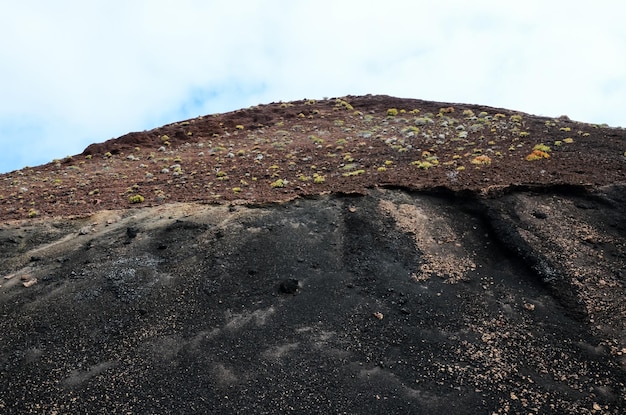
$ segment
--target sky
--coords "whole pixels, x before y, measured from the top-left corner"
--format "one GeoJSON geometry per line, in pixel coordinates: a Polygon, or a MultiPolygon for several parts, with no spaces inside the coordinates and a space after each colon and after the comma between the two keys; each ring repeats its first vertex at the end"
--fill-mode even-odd
{"type": "Polygon", "coordinates": [[[597,0],[593,2],[549,0],[502,1],[482,0],[392,0],[171,0],[0,0],[0,173],[49,162],[54,159],[81,153],[89,144],[207,114],[220,113],[271,102],[371,94],[380,94],[445,102],[482,104],[553,117],[566,115],[577,121],[626,127],[626,3],[622,0],[597,0]]]}

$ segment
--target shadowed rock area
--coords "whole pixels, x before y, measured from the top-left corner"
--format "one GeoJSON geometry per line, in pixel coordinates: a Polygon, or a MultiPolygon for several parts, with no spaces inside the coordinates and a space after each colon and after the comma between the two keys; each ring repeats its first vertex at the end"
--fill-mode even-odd
{"type": "Polygon", "coordinates": [[[466,199],[443,194],[420,194],[381,189],[364,196],[326,196],[261,207],[174,205],[137,211],[109,212],[86,219],[36,224],[2,232],[3,272],[20,269],[3,282],[0,359],[2,378],[0,401],[4,413],[74,413],[100,411],[114,413],[274,413],[291,411],[313,413],[618,413],[624,406],[624,292],[622,284],[625,261],[624,188],[615,187],[590,195],[561,192],[516,192],[492,200],[466,199]]]}
{"type": "MultiPolygon", "coordinates": [[[[24,210],[7,208],[0,230],[0,412],[4,414],[127,413],[146,414],[307,413],[516,414],[622,414],[626,406],[626,187],[622,182],[604,183],[611,174],[621,178],[622,170],[602,174],[595,185],[593,173],[581,173],[571,182],[502,185],[497,192],[482,191],[499,179],[494,171],[480,165],[470,186],[419,186],[419,173],[414,187],[398,183],[350,187],[337,176],[341,191],[260,187],[263,198],[210,204],[181,199],[150,202],[138,209],[108,208],[73,217],[38,215],[19,221],[11,219],[24,210]]],[[[173,196],[182,184],[176,176],[169,184],[173,196]]],[[[211,122],[211,134],[217,134],[222,126],[211,122]]],[[[124,149],[124,142],[101,144],[124,149]]],[[[82,205],[67,203],[71,214],[82,205]]],[[[110,207],[119,198],[101,202],[110,207]]],[[[10,180],[25,180],[15,172],[10,180]]],[[[410,181],[408,169],[401,180],[410,181]]],[[[326,169],[327,183],[334,178],[326,169]]],[[[620,165],[619,154],[611,162],[620,165]]]]}

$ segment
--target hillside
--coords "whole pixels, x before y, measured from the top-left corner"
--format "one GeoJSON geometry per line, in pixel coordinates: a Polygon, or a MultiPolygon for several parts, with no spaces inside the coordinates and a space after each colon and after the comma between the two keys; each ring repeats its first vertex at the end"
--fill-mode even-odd
{"type": "Polygon", "coordinates": [[[0,182],[0,219],[23,219],[31,216],[56,216],[85,215],[100,210],[131,206],[130,196],[143,196],[142,206],[185,201],[255,203],[289,200],[299,196],[322,194],[329,192],[362,193],[368,188],[387,187],[423,190],[442,189],[485,193],[489,194],[512,188],[567,185],[587,187],[626,182],[626,130],[571,121],[566,117],[553,119],[483,106],[442,103],[378,96],[367,96],[317,101],[310,100],[256,106],[225,114],[209,115],[91,145],[81,154],[40,166],[2,175],[0,182]],[[538,160],[527,161],[528,155],[538,160]]]}
{"type": "Polygon", "coordinates": [[[626,130],[473,105],[428,102],[379,96],[269,104],[190,120],[88,146],[81,155],[0,176],[0,413],[7,414],[125,413],[148,414],[309,413],[506,414],[622,414],[626,408],[626,156],[626,130]]]}

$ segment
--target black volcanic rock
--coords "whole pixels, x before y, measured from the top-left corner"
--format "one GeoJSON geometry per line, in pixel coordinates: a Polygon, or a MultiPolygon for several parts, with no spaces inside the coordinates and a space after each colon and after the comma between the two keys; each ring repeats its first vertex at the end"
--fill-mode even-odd
{"type": "Polygon", "coordinates": [[[293,278],[289,278],[280,282],[279,287],[280,292],[287,294],[295,294],[299,289],[299,282],[297,279],[293,278]]]}
{"type": "Polygon", "coordinates": [[[624,282],[626,231],[623,185],[588,193],[561,191],[516,191],[493,198],[372,190],[366,195],[323,196],[279,204],[231,209],[226,205],[179,204],[128,211],[105,211],[86,219],[46,221],[21,227],[3,226],[0,231],[3,247],[0,295],[0,406],[3,414],[46,413],[419,413],[446,414],[505,413],[621,413],[624,409],[624,282]],[[128,245],[129,228],[143,231],[128,245]],[[86,236],[76,232],[88,224],[94,229],[86,236]],[[89,241],[90,250],[77,249],[89,241]],[[580,208],[592,203],[597,209],[580,208]]]}

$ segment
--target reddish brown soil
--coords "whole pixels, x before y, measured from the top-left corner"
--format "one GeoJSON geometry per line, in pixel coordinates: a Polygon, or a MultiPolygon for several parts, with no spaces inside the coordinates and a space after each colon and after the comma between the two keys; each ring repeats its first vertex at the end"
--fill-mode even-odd
{"type": "Polygon", "coordinates": [[[509,188],[568,185],[589,187],[626,182],[626,130],[575,122],[566,117],[554,119],[507,110],[475,105],[442,103],[382,96],[351,96],[338,99],[260,105],[224,114],[210,115],[164,126],[150,131],[130,133],[117,139],[91,145],[81,154],[34,168],[28,168],[0,176],[0,221],[42,216],[83,216],[103,209],[155,205],[177,201],[261,203],[329,192],[357,193],[378,186],[477,192],[487,194],[498,193],[509,188]],[[550,147],[549,157],[530,162],[525,159],[539,143],[550,147]],[[487,156],[490,164],[472,164],[477,156],[487,156]],[[145,201],[134,204],[128,198],[140,194],[145,201]],[[398,110],[397,116],[387,113],[392,107],[398,110]]]}

